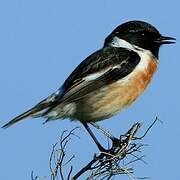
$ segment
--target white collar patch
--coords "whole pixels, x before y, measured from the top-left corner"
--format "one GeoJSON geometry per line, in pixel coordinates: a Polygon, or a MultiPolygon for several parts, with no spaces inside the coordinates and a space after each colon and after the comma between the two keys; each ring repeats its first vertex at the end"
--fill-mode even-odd
{"type": "Polygon", "coordinates": [[[125,40],[117,37],[116,35],[113,39],[112,44],[111,42],[110,46],[120,48],[125,48],[131,50],[135,52],[140,56],[141,60],[139,64],[138,63],[138,68],[142,69],[147,68],[148,62],[152,57],[155,59],[156,59],[152,53],[150,52],[152,51],[147,50],[133,44],[132,44],[125,40]]]}

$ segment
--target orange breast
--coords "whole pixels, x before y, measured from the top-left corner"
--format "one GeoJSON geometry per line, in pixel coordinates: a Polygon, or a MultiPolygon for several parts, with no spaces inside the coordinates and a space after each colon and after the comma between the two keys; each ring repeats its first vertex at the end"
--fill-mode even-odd
{"type": "Polygon", "coordinates": [[[157,67],[157,60],[153,59],[149,59],[147,67],[143,69],[136,69],[130,74],[126,77],[121,80],[99,90],[88,96],[82,103],[84,104],[83,107],[79,104],[81,107],[80,113],[82,117],[81,118],[87,121],[96,121],[108,118],[112,116],[123,109],[124,108],[128,106],[137,99],[137,98],[145,89],[151,80],[152,77],[157,67]]]}

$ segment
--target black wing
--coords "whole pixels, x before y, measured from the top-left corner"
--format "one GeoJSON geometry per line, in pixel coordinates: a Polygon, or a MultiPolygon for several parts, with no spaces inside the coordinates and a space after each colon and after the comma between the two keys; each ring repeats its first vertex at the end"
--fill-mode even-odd
{"type": "Polygon", "coordinates": [[[98,89],[105,86],[105,85],[110,84],[126,76],[132,72],[139,62],[140,58],[136,52],[132,51],[122,48],[118,48],[106,47],[94,53],[88,57],[83,61],[80,64],[70,75],[66,80],[61,88],[62,90],[61,96],[45,114],[49,112],[60,103],[68,102],[72,102],[80,99],[98,89]],[[94,74],[100,72],[104,72],[102,75],[95,79],[91,80],[86,80],[86,77],[92,74],[94,74]]]}
{"type": "Polygon", "coordinates": [[[94,53],[88,57],[83,61],[80,64],[71,74],[64,83],[62,87],[63,91],[61,98],[61,102],[66,101],[73,101],[81,98],[85,95],[86,95],[101,87],[105,86],[106,84],[110,84],[117,80],[122,78],[126,76],[131,73],[139,62],[140,58],[136,52],[127,50],[128,49],[120,48],[106,47],[94,53]],[[98,78],[93,80],[87,81],[84,79],[89,75],[94,74],[99,72],[103,72],[104,70],[105,72],[103,75],[98,78]]]}

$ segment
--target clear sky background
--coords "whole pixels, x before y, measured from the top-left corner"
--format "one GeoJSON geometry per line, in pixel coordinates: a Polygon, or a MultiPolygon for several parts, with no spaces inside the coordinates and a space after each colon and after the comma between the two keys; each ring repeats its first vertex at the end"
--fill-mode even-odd
{"type": "MultiPolygon", "coordinates": [[[[100,125],[110,130],[115,135],[119,135],[123,133],[131,126],[133,122],[140,121],[144,123],[144,129],[148,127],[157,115],[164,122],[163,124],[157,123],[145,138],[143,142],[150,145],[143,150],[147,165],[140,162],[135,166],[136,175],[140,177],[147,176],[154,180],[161,179],[167,180],[172,179],[180,179],[179,169],[180,155],[180,143],[179,139],[180,135],[179,103],[180,81],[180,61],[178,54],[180,48],[179,44],[180,34],[179,9],[180,5],[178,0],[165,1],[161,0],[144,1],[96,0],[87,1],[81,0],[72,1],[68,0],[7,0],[5,1],[0,1],[0,80],[1,84],[0,99],[0,124],[1,126],[13,117],[26,110],[56,90],[63,82],[74,68],[86,57],[96,50],[102,47],[105,37],[117,26],[125,21],[134,20],[144,20],[156,26],[163,35],[176,37],[178,42],[174,45],[167,45],[162,47],[160,53],[160,63],[159,68],[151,84],[145,93],[129,108],[118,115],[108,120],[101,122],[100,125]]],[[[0,180],[29,180],[32,169],[35,174],[41,177],[45,176],[49,179],[49,169],[48,162],[53,142],[54,144],[64,129],[71,129],[77,126],[82,126],[78,123],[67,120],[63,121],[56,121],[42,126],[43,119],[30,119],[20,123],[7,130],[0,129],[0,180]]],[[[76,154],[76,166],[81,167],[92,158],[93,154],[98,150],[83,128],[79,132],[80,140],[76,140],[68,149],[76,154]]]]}

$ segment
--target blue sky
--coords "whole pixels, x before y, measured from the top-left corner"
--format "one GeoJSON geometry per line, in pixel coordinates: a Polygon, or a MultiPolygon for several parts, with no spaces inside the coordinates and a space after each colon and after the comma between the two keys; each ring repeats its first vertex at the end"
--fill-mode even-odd
{"type": "MultiPolygon", "coordinates": [[[[101,47],[106,36],[117,26],[126,21],[137,19],[149,22],[156,26],[163,35],[177,37],[177,42],[175,45],[163,46],[160,52],[160,63],[159,68],[151,84],[143,95],[129,108],[118,115],[108,120],[101,122],[100,125],[108,129],[116,135],[124,133],[133,122],[139,121],[144,123],[144,129],[158,116],[164,123],[162,124],[158,123],[154,126],[149,135],[145,137],[144,142],[150,146],[144,148],[143,154],[146,155],[145,159],[148,164],[138,163],[136,167],[136,175],[141,177],[148,176],[153,180],[160,179],[180,179],[179,170],[180,135],[179,106],[179,98],[180,86],[179,81],[180,73],[179,69],[180,63],[178,56],[180,31],[179,14],[179,4],[178,0],[166,1],[159,0],[141,1],[95,0],[88,1],[80,0],[73,1],[67,0],[60,1],[56,0],[51,1],[45,0],[5,0],[7,1],[0,1],[0,80],[1,84],[0,103],[0,124],[2,125],[13,117],[26,110],[54,91],[60,86],[70,73],[83,59],[96,50],[101,47]]],[[[6,130],[0,129],[0,140],[1,144],[0,153],[0,179],[6,180],[17,179],[23,180],[30,179],[30,174],[32,170],[41,177],[49,175],[48,161],[52,146],[57,140],[63,130],[70,129],[81,125],[77,122],[71,122],[68,120],[53,122],[42,126],[43,119],[38,119],[30,119],[20,123],[11,128],[6,130]]],[[[77,157],[76,163],[81,167],[90,159],[97,150],[89,136],[83,129],[79,131],[80,140],[74,141],[69,150],[76,153],[77,157]]]]}

